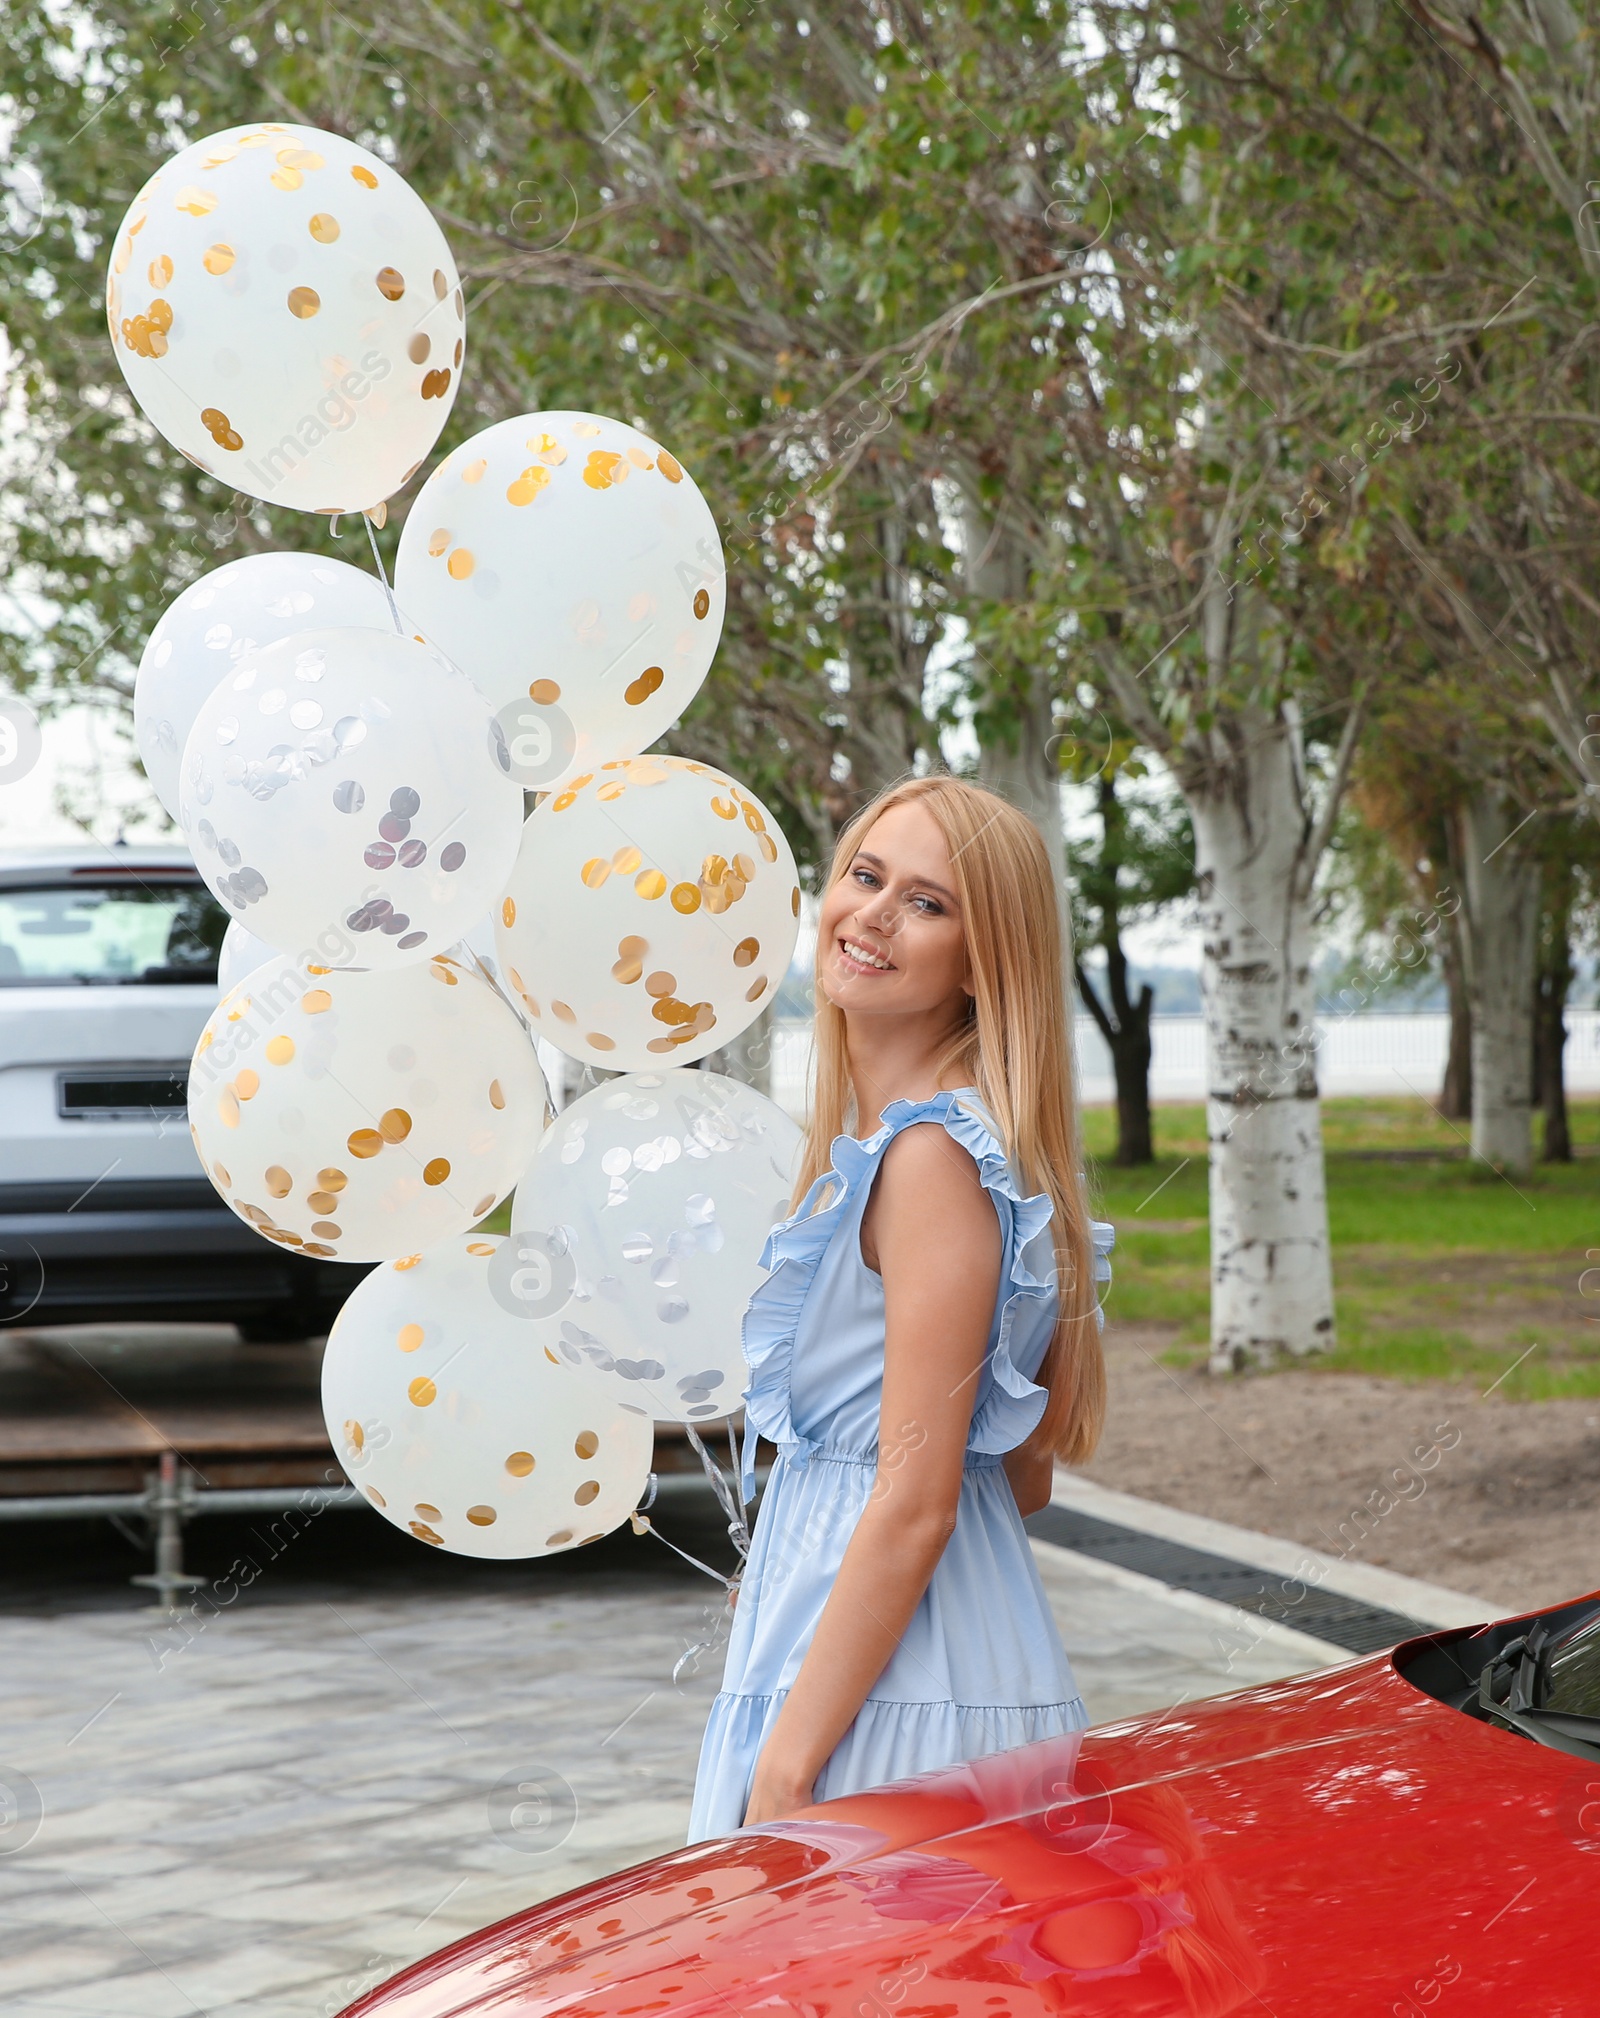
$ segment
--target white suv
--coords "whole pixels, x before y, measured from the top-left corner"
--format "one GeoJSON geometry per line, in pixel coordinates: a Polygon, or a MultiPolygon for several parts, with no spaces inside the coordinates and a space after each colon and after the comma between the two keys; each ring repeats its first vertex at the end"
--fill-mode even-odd
{"type": "Polygon", "coordinates": [[[218,1197],[200,1167],[187,1126],[185,1094],[189,1057],[216,999],[216,960],[227,921],[181,848],[89,847],[0,853],[0,1323],[75,1323],[120,1318],[234,1321],[247,1341],[289,1340],[324,1332],[361,1271],[293,1256],[259,1239],[218,1197]]]}

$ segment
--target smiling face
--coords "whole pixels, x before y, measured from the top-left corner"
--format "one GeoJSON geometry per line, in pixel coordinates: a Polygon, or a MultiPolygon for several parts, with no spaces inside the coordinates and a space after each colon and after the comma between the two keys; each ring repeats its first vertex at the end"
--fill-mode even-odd
{"type": "Polygon", "coordinates": [[[820,911],[818,980],[828,999],[849,1017],[873,1015],[965,1018],[971,986],[966,938],[947,846],[935,819],[914,800],[893,805],[869,828],[848,870],[827,891],[820,911]]]}

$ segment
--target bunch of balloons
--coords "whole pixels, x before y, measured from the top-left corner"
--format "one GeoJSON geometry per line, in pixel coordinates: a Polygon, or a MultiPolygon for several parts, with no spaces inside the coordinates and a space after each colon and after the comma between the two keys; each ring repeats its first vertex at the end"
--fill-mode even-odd
{"type": "MultiPolygon", "coordinates": [[[[693,698],[711,665],[725,613],[722,549],[707,503],[677,458],[633,425],[564,409],[504,419],[451,450],[410,502],[391,585],[377,572],[291,550],[238,559],[188,583],[151,632],[135,681],[135,738],[152,784],[231,921],[221,961],[222,996],[196,1047],[188,1085],[191,1134],[210,1181],[259,1236],[301,1256],[371,1265],[337,1319],[323,1367],[329,1434],[372,1506],[430,1546],[515,1558],[580,1546],[625,1521],[646,1484],[655,1420],[691,1423],[730,1414],[743,1383],[738,1328],[768,1229],[787,1212],[800,1134],[768,1099],[693,1064],[741,1032],[770,1002],[795,947],[801,892],[784,834],[753,794],[712,766],[647,752],[693,698]],[[611,1074],[552,1120],[534,1038],[611,1074]],[[512,1234],[490,1237],[479,1226],[515,1190],[512,1234]]],[[[333,133],[269,121],[212,135],[175,154],[136,196],[114,238],[107,281],[107,325],[128,387],[154,429],[207,475],[270,505],[385,524],[389,501],[426,463],[459,391],[466,351],[466,298],[448,243],[427,207],[389,163],[333,133]]]]}

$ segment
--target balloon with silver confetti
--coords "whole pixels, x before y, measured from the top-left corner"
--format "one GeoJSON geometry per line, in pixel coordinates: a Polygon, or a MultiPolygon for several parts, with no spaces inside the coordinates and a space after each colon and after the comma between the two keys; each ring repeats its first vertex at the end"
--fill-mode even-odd
{"type": "Polygon", "coordinates": [[[788,1216],[802,1133],[783,1111],[752,1087],[710,1072],[676,1069],[606,1080],[566,1108],[546,1133],[516,1191],[508,1256],[497,1292],[505,1308],[524,1311],[529,1330],[567,1366],[602,1381],[612,1396],[660,1420],[696,1422],[726,1417],[738,1408],[745,1379],[740,1335],[745,1304],[763,1277],[759,1259],[772,1225],[788,1216]]]}
{"type": "Polygon", "coordinates": [[[180,816],[200,872],[219,901],[259,939],[327,966],[393,969],[443,953],[480,919],[510,876],[519,845],[524,799],[505,769],[503,742],[481,695],[441,654],[416,637],[373,629],[306,630],[246,654],[202,706],[190,733],[182,766],[180,816]]]}
{"type": "Polygon", "coordinates": [[[187,738],[202,704],[247,653],[306,629],[365,627],[394,631],[388,598],[377,575],[337,560],[308,554],[278,552],[250,555],[213,570],[188,585],[162,613],[142,654],[134,686],[133,713],[135,743],[153,790],[170,816],[178,818],[180,762],[187,738]]]}

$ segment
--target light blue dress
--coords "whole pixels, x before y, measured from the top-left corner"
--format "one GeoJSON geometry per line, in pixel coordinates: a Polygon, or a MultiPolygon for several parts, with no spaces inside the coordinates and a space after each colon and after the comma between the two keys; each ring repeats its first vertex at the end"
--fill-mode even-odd
{"type": "MultiPolygon", "coordinates": [[[[876,1475],[886,1311],[882,1280],[861,1258],[859,1232],[863,1210],[890,1140],[913,1124],[938,1124],[974,1158],[1001,1222],[1002,1268],[985,1360],[977,1379],[955,1530],[899,1645],[815,1783],[817,1799],[831,1798],[1078,1729],[1088,1722],[1047,1602],[1001,1459],[1030,1435],[1044,1411],[1047,1392],[1033,1382],[1053,1330],[1056,1304],[1048,1196],[1023,1197],[992,1124],[972,1090],[890,1104],[871,1138],[838,1137],[831,1163],[793,1216],[771,1234],[762,1262],[772,1272],[750,1300],[742,1333],[748,1366],[743,1490],[751,1496],[757,1433],[779,1449],[760,1510],[732,1627],[722,1690],[714,1701],[699,1762],[689,1841],[721,1835],[741,1827],[757,1757],[796,1677],[876,1475]]],[[[1109,1281],[1110,1227],[1095,1226],[1096,1278],[1109,1281]]]]}

